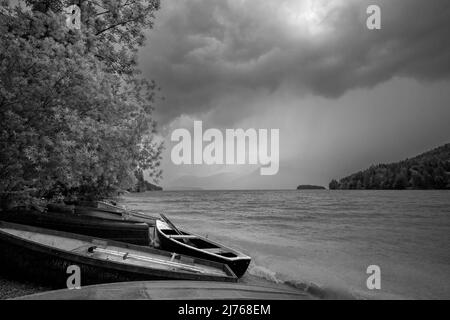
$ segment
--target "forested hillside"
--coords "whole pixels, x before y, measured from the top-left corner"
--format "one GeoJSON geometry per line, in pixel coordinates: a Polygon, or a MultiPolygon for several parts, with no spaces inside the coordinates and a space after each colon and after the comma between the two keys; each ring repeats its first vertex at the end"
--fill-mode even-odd
{"type": "Polygon", "coordinates": [[[366,170],[358,172],[342,179],[339,182],[335,180],[331,181],[329,185],[329,189],[450,189],[450,144],[446,144],[430,151],[410,159],[395,163],[375,165],[366,170]]]}

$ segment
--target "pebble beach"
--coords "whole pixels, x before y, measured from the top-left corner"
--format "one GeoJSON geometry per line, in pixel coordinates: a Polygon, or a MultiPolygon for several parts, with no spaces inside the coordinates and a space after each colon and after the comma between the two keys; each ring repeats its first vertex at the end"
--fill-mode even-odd
{"type": "Polygon", "coordinates": [[[0,274],[0,298],[1,300],[14,298],[27,295],[47,291],[52,289],[45,287],[39,285],[24,281],[19,281],[14,279],[10,279],[0,274]]]}

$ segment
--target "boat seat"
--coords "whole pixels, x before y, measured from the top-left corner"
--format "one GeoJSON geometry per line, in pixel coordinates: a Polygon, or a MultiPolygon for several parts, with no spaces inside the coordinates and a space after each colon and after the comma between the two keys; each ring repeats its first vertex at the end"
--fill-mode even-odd
{"type": "Polygon", "coordinates": [[[194,239],[198,238],[197,236],[193,235],[168,235],[169,238],[174,239],[194,239]]]}
{"type": "Polygon", "coordinates": [[[218,253],[222,252],[222,249],[220,248],[205,248],[207,249],[203,249],[201,250],[206,251],[212,253],[218,253]]]}

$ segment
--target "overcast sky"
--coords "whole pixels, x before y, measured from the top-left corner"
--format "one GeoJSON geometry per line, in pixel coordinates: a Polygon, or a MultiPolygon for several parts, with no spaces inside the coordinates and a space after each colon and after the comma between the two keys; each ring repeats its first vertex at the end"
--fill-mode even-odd
{"type": "Polygon", "coordinates": [[[147,46],[140,51],[140,65],[146,78],[157,80],[166,100],[158,102],[155,115],[159,123],[159,128],[166,141],[166,150],[163,164],[164,180],[160,183],[166,188],[190,187],[213,188],[293,188],[300,184],[327,184],[333,178],[339,178],[377,163],[401,160],[450,141],[450,0],[388,0],[384,1],[346,0],[162,0],[162,10],[157,13],[155,28],[148,33],[147,46]],[[192,129],[194,120],[203,120],[203,128],[280,128],[280,170],[277,176],[260,177],[254,166],[174,166],[169,157],[174,143],[169,141],[172,130],[183,127],[192,129]],[[371,3],[381,6],[381,30],[367,30],[366,25],[366,9],[371,3]]]}

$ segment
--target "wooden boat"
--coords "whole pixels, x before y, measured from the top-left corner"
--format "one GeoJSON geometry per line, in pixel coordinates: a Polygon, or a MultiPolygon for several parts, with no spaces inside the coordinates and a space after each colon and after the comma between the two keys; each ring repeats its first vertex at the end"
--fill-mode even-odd
{"type": "Polygon", "coordinates": [[[238,278],[242,277],[248,268],[251,258],[244,254],[198,235],[177,229],[164,215],[161,215],[165,221],[157,220],[155,227],[159,243],[161,249],[187,255],[201,258],[226,264],[231,268],[238,278]]]}
{"type": "Polygon", "coordinates": [[[124,220],[129,221],[146,223],[150,226],[154,226],[157,217],[152,217],[136,211],[130,210],[104,202],[97,202],[97,206],[93,207],[81,206],[77,205],[74,209],[74,213],[79,215],[95,217],[104,219],[115,220],[124,220]]]}
{"type": "Polygon", "coordinates": [[[118,283],[88,286],[77,290],[64,289],[35,294],[17,298],[17,300],[253,300],[304,300],[313,298],[302,291],[274,286],[248,285],[233,283],[223,283],[203,281],[172,281],[150,281],[118,283]]]}
{"type": "Polygon", "coordinates": [[[107,220],[99,218],[86,216],[80,216],[68,213],[56,212],[58,213],[42,213],[35,211],[15,211],[13,212],[2,213],[0,220],[15,223],[56,230],[102,238],[144,246],[148,246],[150,242],[149,226],[145,223],[120,220],[107,220]]]}
{"type": "Polygon", "coordinates": [[[97,207],[97,202],[88,202],[84,201],[82,202],[78,202],[75,204],[48,204],[45,211],[52,213],[64,213],[80,215],[103,219],[108,220],[122,221],[127,220],[125,216],[124,218],[121,213],[114,211],[97,207]]]}
{"type": "Polygon", "coordinates": [[[126,209],[122,207],[117,205],[116,203],[110,203],[106,201],[97,201],[97,208],[104,209],[117,212],[117,213],[121,213],[126,209]]]}
{"type": "MultiPolygon", "coordinates": [[[[79,206],[75,206],[74,209],[74,214],[81,216],[85,216],[90,217],[103,219],[107,220],[122,221],[130,221],[127,217],[121,214],[107,210],[98,208],[87,207],[79,206]]],[[[134,222],[134,220],[130,220],[133,222],[134,222]]]]}
{"type": "Polygon", "coordinates": [[[6,274],[54,284],[59,287],[65,287],[68,275],[66,274],[67,266],[76,265],[81,269],[81,285],[85,285],[112,282],[177,279],[181,280],[226,281],[234,282],[238,279],[227,265],[184,256],[150,248],[53,230],[4,222],[0,222],[0,270],[6,274]]]}

